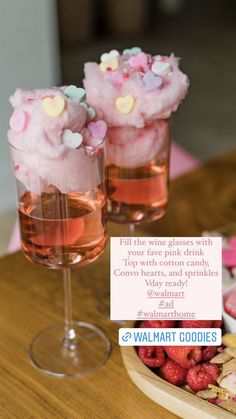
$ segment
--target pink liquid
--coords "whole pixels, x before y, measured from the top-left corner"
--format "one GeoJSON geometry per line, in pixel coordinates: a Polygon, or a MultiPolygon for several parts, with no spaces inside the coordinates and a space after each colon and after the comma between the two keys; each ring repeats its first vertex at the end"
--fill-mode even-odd
{"type": "Polygon", "coordinates": [[[51,193],[44,193],[39,197],[27,191],[21,198],[19,208],[19,213],[22,241],[22,246],[25,254],[31,261],[42,264],[52,268],[73,267],[83,264],[89,263],[98,258],[103,251],[106,239],[105,224],[105,197],[101,190],[98,188],[92,192],[81,194],[77,194],[73,193],[66,195],[59,192],[51,193]]]}
{"type": "Polygon", "coordinates": [[[161,218],[164,215],[166,206],[168,202],[168,171],[166,162],[157,164],[151,163],[146,166],[134,169],[126,169],[113,165],[107,166],[108,198],[108,210],[109,218],[114,221],[124,223],[135,223],[151,221],[161,218]]]}

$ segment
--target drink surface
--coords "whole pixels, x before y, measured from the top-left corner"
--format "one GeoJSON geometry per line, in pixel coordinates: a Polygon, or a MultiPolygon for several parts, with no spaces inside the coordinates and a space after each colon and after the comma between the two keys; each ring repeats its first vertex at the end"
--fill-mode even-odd
{"type": "Polygon", "coordinates": [[[26,192],[21,196],[19,206],[19,216],[23,250],[27,258],[34,262],[42,264],[52,268],[74,267],[89,263],[98,258],[103,251],[106,239],[105,224],[106,211],[105,206],[105,197],[99,186],[92,191],[81,194],[77,193],[63,194],[57,191],[50,193],[43,193],[39,196],[35,195],[30,192],[26,192]]]}
{"type": "Polygon", "coordinates": [[[122,223],[136,223],[156,220],[160,218],[164,215],[166,206],[168,202],[168,169],[167,162],[156,160],[142,167],[130,169],[126,169],[113,165],[108,165],[107,170],[108,209],[109,219],[122,223]]]}

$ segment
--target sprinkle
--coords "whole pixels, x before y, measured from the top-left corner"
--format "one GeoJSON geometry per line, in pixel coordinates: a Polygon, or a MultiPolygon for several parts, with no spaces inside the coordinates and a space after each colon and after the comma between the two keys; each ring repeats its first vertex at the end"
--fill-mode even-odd
{"type": "Polygon", "coordinates": [[[120,54],[119,53],[117,50],[112,50],[108,53],[103,53],[100,58],[100,61],[103,63],[108,61],[113,58],[118,58],[120,54]]]}
{"type": "Polygon", "coordinates": [[[79,87],[78,89],[75,85],[70,85],[68,86],[67,86],[64,92],[64,94],[72,100],[79,103],[80,102],[82,102],[86,97],[86,93],[85,89],[79,87]]]}
{"type": "Polygon", "coordinates": [[[170,63],[166,62],[163,62],[158,61],[154,62],[151,68],[152,71],[157,75],[162,76],[166,75],[171,72],[171,67],[170,63]]]}
{"type": "Polygon", "coordinates": [[[108,70],[109,68],[111,72],[112,71],[113,71],[117,69],[119,65],[118,60],[116,58],[113,58],[109,59],[109,60],[105,62],[101,62],[99,66],[100,66],[100,69],[104,72],[108,70]]]}
{"type": "Polygon", "coordinates": [[[152,91],[161,88],[163,81],[161,77],[155,75],[152,71],[147,71],[149,72],[146,72],[143,78],[144,86],[145,86],[145,90],[150,91],[152,91]]]}
{"type": "Polygon", "coordinates": [[[62,138],[63,144],[67,147],[71,149],[75,149],[79,147],[81,144],[83,140],[83,136],[79,133],[75,133],[73,132],[69,129],[65,129],[62,134],[62,138]]]}
{"type": "Polygon", "coordinates": [[[63,97],[61,96],[56,96],[52,97],[47,97],[43,99],[42,100],[42,106],[45,113],[49,116],[53,117],[57,117],[60,115],[61,115],[65,108],[66,104],[66,103],[63,97]]]}
{"type": "Polygon", "coordinates": [[[117,98],[115,103],[117,108],[121,113],[126,114],[130,113],[133,109],[135,104],[135,100],[133,96],[129,95],[127,95],[125,96],[119,97],[117,98]]]}
{"type": "Polygon", "coordinates": [[[143,52],[141,52],[136,55],[129,58],[128,62],[131,68],[133,68],[137,70],[144,70],[147,68],[148,60],[148,56],[143,52]]]}
{"type": "Polygon", "coordinates": [[[17,110],[15,111],[14,111],[10,119],[10,126],[12,130],[19,133],[24,131],[26,128],[28,124],[30,117],[30,115],[26,112],[23,110],[17,110]]]}
{"type": "Polygon", "coordinates": [[[134,55],[138,54],[138,53],[142,52],[141,48],[139,47],[134,47],[130,48],[127,48],[123,50],[123,54],[134,55]]]}
{"type": "Polygon", "coordinates": [[[94,139],[98,139],[102,140],[105,136],[107,131],[107,124],[102,120],[100,120],[95,122],[91,122],[88,124],[88,128],[91,134],[94,139]]]}

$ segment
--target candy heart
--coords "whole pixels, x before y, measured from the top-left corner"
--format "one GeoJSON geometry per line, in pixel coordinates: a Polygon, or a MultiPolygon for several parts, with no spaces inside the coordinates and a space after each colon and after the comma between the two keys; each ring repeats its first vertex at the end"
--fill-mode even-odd
{"type": "Polygon", "coordinates": [[[154,62],[151,68],[151,69],[153,72],[154,73],[161,76],[166,75],[171,71],[171,66],[168,62],[164,62],[159,61],[155,62],[154,62]]]}
{"type": "Polygon", "coordinates": [[[163,81],[161,77],[155,75],[152,71],[147,71],[149,72],[146,72],[143,78],[144,85],[146,90],[148,91],[152,91],[161,87],[163,83],[163,81]]]}
{"type": "Polygon", "coordinates": [[[18,132],[23,132],[26,128],[29,121],[30,116],[28,113],[23,110],[18,110],[14,111],[10,119],[10,126],[13,131],[18,132]]]}
{"type": "Polygon", "coordinates": [[[88,128],[91,134],[94,139],[101,139],[101,140],[105,137],[107,130],[107,124],[102,120],[100,120],[95,122],[91,122],[88,124],[88,128]]]}
{"type": "Polygon", "coordinates": [[[141,52],[142,52],[141,48],[137,47],[132,47],[134,48],[127,48],[123,50],[123,54],[135,55],[141,52]]]}
{"type": "Polygon", "coordinates": [[[79,103],[80,102],[84,100],[86,96],[86,92],[85,89],[79,87],[78,89],[75,85],[70,85],[68,86],[67,86],[64,92],[65,95],[74,101],[79,103]]]}
{"type": "Polygon", "coordinates": [[[131,56],[128,61],[129,65],[133,68],[138,69],[145,69],[148,63],[148,59],[147,55],[143,52],[141,52],[136,55],[131,56]]]}
{"type": "Polygon", "coordinates": [[[42,105],[44,112],[48,115],[52,117],[57,117],[64,111],[66,103],[63,97],[61,96],[55,96],[53,97],[47,97],[43,99],[42,100],[42,105]]]}
{"type": "Polygon", "coordinates": [[[117,98],[115,103],[117,108],[121,113],[126,114],[130,113],[132,110],[135,104],[135,100],[133,96],[129,95],[127,95],[125,96],[119,97],[117,98]]]}
{"type": "Polygon", "coordinates": [[[100,58],[101,62],[105,62],[113,58],[117,58],[119,56],[119,52],[116,50],[112,50],[108,53],[103,53],[100,58]]]}
{"type": "Polygon", "coordinates": [[[104,72],[108,69],[114,70],[113,71],[117,69],[119,65],[118,60],[116,58],[112,58],[108,60],[108,61],[100,63],[100,69],[104,72]]]}
{"type": "Polygon", "coordinates": [[[96,110],[92,107],[88,107],[87,112],[87,120],[90,121],[94,119],[96,115],[96,110]]]}
{"type": "Polygon", "coordinates": [[[70,129],[65,129],[62,134],[62,138],[63,142],[64,145],[69,148],[74,149],[78,148],[81,144],[83,140],[83,138],[81,134],[72,132],[70,129]]]}
{"type": "Polygon", "coordinates": [[[114,72],[107,72],[104,77],[104,79],[110,81],[113,85],[117,87],[121,87],[123,80],[123,75],[120,71],[116,71],[114,72]]]}

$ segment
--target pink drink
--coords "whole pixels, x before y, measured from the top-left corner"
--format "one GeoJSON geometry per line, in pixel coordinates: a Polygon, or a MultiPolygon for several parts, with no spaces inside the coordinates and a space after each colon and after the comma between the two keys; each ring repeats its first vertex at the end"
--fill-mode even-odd
{"type": "Polygon", "coordinates": [[[77,193],[63,194],[59,192],[49,193],[43,193],[38,196],[26,191],[21,197],[19,205],[19,216],[21,229],[22,245],[25,254],[27,258],[34,262],[42,264],[52,268],[73,267],[91,262],[99,257],[103,251],[106,239],[105,224],[105,198],[98,186],[94,191],[81,194],[77,193]]]}
{"type": "Polygon", "coordinates": [[[139,222],[152,221],[160,218],[164,215],[166,206],[168,201],[168,165],[160,162],[159,164],[151,163],[143,167],[135,169],[124,169],[113,165],[107,166],[108,202],[109,219],[120,222],[139,222]]]}

